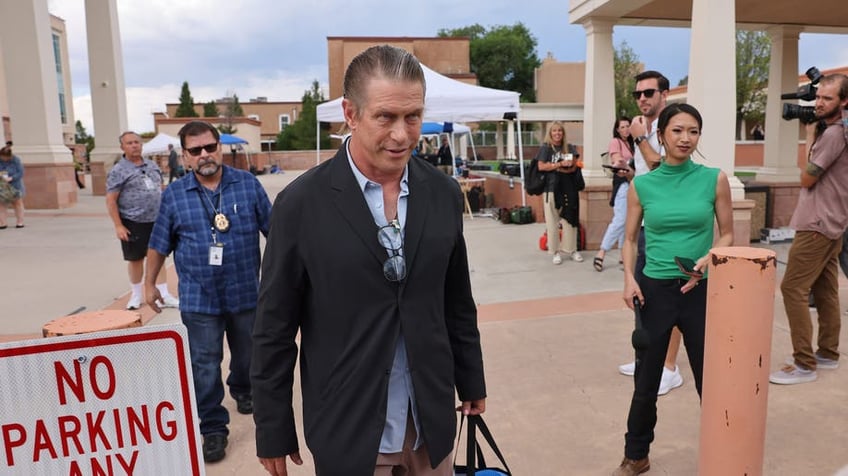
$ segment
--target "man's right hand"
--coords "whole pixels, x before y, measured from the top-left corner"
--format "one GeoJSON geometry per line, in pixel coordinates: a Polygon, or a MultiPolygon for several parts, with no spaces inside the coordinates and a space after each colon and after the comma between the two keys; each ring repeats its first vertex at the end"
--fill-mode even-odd
{"type": "Polygon", "coordinates": [[[155,313],[161,313],[161,309],[158,303],[162,300],[161,294],[156,287],[154,282],[153,284],[145,282],[144,285],[144,295],[146,299],[146,302],[155,313]]]}
{"type": "MultiPolygon", "coordinates": [[[[285,457],[267,458],[261,458],[260,456],[259,461],[271,476],[288,476],[285,457]]],[[[289,455],[289,457],[295,465],[302,465],[303,463],[298,451],[289,455]]]]}
{"type": "Polygon", "coordinates": [[[630,132],[631,136],[635,138],[640,136],[647,135],[647,127],[645,117],[640,115],[633,118],[631,123],[630,132]]]}
{"type": "Polygon", "coordinates": [[[128,229],[124,226],[123,225],[119,225],[115,227],[116,235],[121,241],[129,241],[131,234],[128,229]]]}

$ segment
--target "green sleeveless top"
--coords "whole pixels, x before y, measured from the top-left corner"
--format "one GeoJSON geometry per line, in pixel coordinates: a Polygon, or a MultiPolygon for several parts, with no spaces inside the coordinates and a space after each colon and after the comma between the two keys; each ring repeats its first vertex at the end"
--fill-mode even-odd
{"type": "Polygon", "coordinates": [[[681,165],[672,166],[663,161],[659,167],[650,173],[635,177],[633,182],[643,210],[646,245],[646,264],[643,274],[655,279],[689,278],[678,269],[674,261],[675,255],[696,260],[707,254],[713,243],[714,231],[716,185],[720,170],[694,163],[690,158],[681,165]]]}

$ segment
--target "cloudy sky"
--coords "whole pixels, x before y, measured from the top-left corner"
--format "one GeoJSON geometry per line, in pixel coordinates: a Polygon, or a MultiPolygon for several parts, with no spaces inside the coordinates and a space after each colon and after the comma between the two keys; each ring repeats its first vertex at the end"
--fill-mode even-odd
{"type": "MultiPolygon", "coordinates": [[[[568,24],[568,0],[492,0],[407,2],[380,0],[314,0],[310,1],[248,0],[233,1],[215,0],[118,0],[118,7],[130,128],[142,132],[153,130],[152,112],[164,110],[166,102],[177,102],[182,82],[188,80],[195,102],[206,102],[235,92],[243,102],[261,95],[272,101],[298,101],[316,78],[327,89],[327,36],[435,36],[439,29],[463,27],[477,23],[485,27],[523,23],[537,40],[537,55],[543,59],[549,51],[559,61],[585,61],[585,34],[582,27],[568,24]]],[[[678,28],[615,27],[614,44],[626,41],[648,68],[663,71],[674,85],[688,73],[689,29],[678,28]]],[[[93,133],[83,0],[48,0],[49,11],[65,20],[68,36],[75,115],[93,133]]],[[[848,36],[801,34],[799,71],[815,65],[822,69],[848,64],[848,36]]]]}

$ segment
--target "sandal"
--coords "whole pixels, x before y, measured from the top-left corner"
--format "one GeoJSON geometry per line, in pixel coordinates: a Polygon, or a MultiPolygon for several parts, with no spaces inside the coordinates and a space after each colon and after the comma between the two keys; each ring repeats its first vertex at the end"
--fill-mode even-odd
{"type": "Polygon", "coordinates": [[[595,257],[593,261],[593,266],[596,271],[601,272],[603,271],[603,264],[604,258],[600,257],[595,257]]]}

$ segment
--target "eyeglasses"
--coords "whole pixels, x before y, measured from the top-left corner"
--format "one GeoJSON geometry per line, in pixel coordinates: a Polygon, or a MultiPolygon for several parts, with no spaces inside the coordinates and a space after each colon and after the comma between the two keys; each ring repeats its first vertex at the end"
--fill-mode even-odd
{"type": "Polygon", "coordinates": [[[652,98],[654,95],[658,90],[659,89],[655,89],[651,88],[653,89],[647,89],[640,91],[632,91],[632,95],[635,100],[639,100],[641,95],[643,95],[643,93],[646,98],[652,98]]]}
{"type": "Polygon", "coordinates": [[[218,142],[209,144],[185,149],[189,155],[194,156],[199,156],[204,149],[209,154],[216,152],[218,148],[218,142]]]}
{"type": "Polygon", "coordinates": [[[390,224],[379,228],[377,235],[378,241],[391,255],[383,264],[383,273],[386,279],[391,282],[401,282],[406,276],[406,265],[405,260],[402,254],[403,242],[402,232],[396,220],[390,224]]]}

